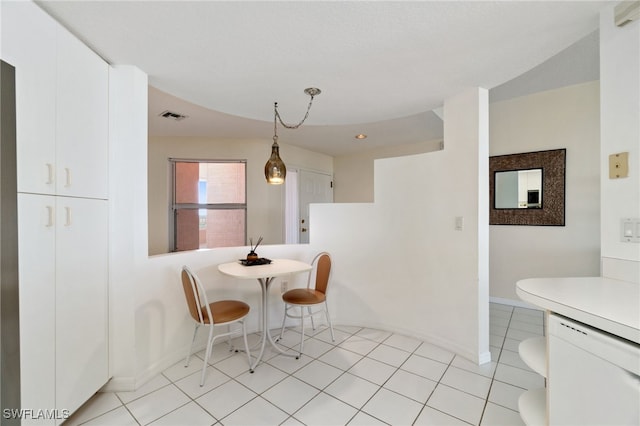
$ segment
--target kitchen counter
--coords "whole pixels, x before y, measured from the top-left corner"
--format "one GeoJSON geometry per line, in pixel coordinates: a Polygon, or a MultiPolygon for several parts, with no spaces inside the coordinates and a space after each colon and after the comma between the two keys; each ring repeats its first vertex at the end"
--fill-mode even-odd
{"type": "Polygon", "coordinates": [[[526,279],[518,281],[516,287],[516,292],[521,299],[534,305],[570,318],[628,340],[640,344],[640,285],[634,283],[601,277],[576,277],[572,278],[538,278],[526,279]]]}

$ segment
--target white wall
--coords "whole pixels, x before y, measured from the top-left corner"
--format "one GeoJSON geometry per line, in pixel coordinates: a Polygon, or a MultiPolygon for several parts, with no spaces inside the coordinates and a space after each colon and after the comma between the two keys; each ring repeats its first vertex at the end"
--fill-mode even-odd
{"type": "Polygon", "coordinates": [[[510,302],[519,300],[515,292],[515,283],[521,279],[533,277],[574,276],[599,276],[600,237],[599,142],[599,85],[597,81],[544,92],[490,104],[490,140],[489,151],[491,156],[516,153],[566,148],[565,226],[530,226],[490,225],[490,297],[510,302]]]}
{"type": "MultiPolygon", "coordinates": [[[[249,331],[257,331],[259,322],[260,290],[257,281],[241,282],[221,275],[215,266],[246,256],[247,249],[243,247],[194,251],[148,257],[147,166],[147,76],[134,67],[118,66],[110,70],[110,337],[110,372],[113,378],[106,388],[112,390],[133,390],[185,356],[193,331],[193,323],[188,315],[179,276],[180,267],[185,264],[193,268],[212,291],[211,296],[222,298],[240,298],[247,301],[253,308],[248,321],[249,331]]],[[[261,248],[260,255],[271,258],[283,257],[310,261],[312,257],[309,245],[267,246],[261,248]]],[[[270,323],[275,326],[280,324],[283,306],[279,298],[279,288],[273,288],[270,323]]],[[[291,285],[304,285],[306,276],[301,275],[289,278],[291,285]]],[[[204,346],[206,336],[200,334],[198,344],[204,346]]]]}
{"type": "Polygon", "coordinates": [[[602,11],[600,19],[600,54],[601,62],[600,71],[601,97],[601,189],[602,193],[601,214],[601,245],[603,275],[632,281],[640,283],[640,244],[620,242],[620,219],[624,217],[640,218],[640,21],[637,20],[619,28],[613,24],[613,5],[602,11]],[[629,152],[629,178],[611,180],[608,176],[608,156],[620,152],[629,152]]]}
{"type": "Polygon", "coordinates": [[[313,205],[311,211],[315,226],[311,233],[311,245],[315,250],[326,249],[334,256],[333,287],[328,299],[336,322],[364,325],[392,330],[433,342],[477,362],[488,362],[488,191],[478,191],[488,185],[488,107],[486,90],[475,88],[445,102],[445,149],[435,152],[375,161],[375,202],[371,204],[347,204],[313,205]],[[464,216],[464,230],[454,230],[455,216],[464,216]]]}
{"type": "MultiPolygon", "coordinates": [[[[272,141],[262,140],[228,140],[207,138],[150,137],[148,152],[149,210],[149,255],[169,252],[169,211],[171,177],[168,158],[198,159],[247,159],[247,236],[256,239],[262,234],[265,244],[281,244],[284,240],[284,186],[267,185],[264,177],[264,166],[270,154],[272,141]]],[[[329,174],[333,174],[333,159],[329,156],[288,145],[280,145],[280,153],[288,168],[299,167],[323,172],[329,174]]]]}
{"type": "Polygon", "coordinates": [[[438,139],[412,144],[366,149],[366,139],[364,149],[354,154],[334,157],[334,202],[338,203],[349,202],[374,202],[374,160],[384,158],[403,156],[435,151],[441,149],[442,140],[438,139]]]}

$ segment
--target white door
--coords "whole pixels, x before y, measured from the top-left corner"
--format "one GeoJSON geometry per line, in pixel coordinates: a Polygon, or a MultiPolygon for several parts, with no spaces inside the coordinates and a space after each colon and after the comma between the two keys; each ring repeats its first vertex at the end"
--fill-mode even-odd
{"type": "Polygon", "coordinates": [[[309,233],[311,225],[309,219],[309,205],[313,203],[333,203],[333,191],[332,176],[325,174],[303,170],[299,170],[299,206],[300,210],[299,219],[299,243],[309,243],[309,233]]]}
{"type": "Polygon", "coordinates": [[[68,197],[57,197],[56,262],[56,295],[55,299],[56,313],[56,406],[74,411],[108,381],[108,314],[107,309],[108,287],[108,201],[68,197]]]}
{"type": "Polygon", "coordinates": [[[47,194],[55,194],[55,140],[56,118],[56,22],[33,2],[2,2],[1,31],[1,43],[0,52],[2,59],[16,68],[16,109],[18,180],[18,191],[23,192],[47,194]]]}
{"type": "Polygon", "coordinates": [[[57,82],[58,86],[56,109],[57,126],[56,143],[57,195],[106,199],[108,194],[108,65],[102,59],[66,30],[62,28],[58,30],[57,82]]]}
{"type": "MultiPolygon", "coordinates": [[[[55,408],[55,271],[55,218],[56,197],[30,194],[18,194],[19,272],[20,277],[19,292],[21,404],[23,408],[55,408]]],[[[30,419],[22,419],[22,425],[54,425],[54,420],[30,419]]]]}

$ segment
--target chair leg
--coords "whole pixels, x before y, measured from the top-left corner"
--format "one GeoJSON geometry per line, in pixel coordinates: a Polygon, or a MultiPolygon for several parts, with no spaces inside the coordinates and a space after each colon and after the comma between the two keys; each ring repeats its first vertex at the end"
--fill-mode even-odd
{"type": "Polygon", "coordinates": [[[211,324],[209,327],[210,329],[209,336],[207,344],[207,348],[203,367],[202,371],[201,378],[200,386],[202,387],[204,383],[206,372],[206,370],[208,366],[208,361],[212,351],[213,341],[214,328],[211,324]]]}
{"type": "Polygon", "coordinates": [[[301,339],[300,343],[299,356],[295,358],[298,359],[302,356],[303,350],[304,336],[305,338],[304,331],[304,307],[300,306],[300,310],[301,330],[301,339]]]}
{"type": "Polygon", "coordinates": [[[307,308],[309,318],[310,316],[312,327],[312,328],[315,332],[316,328],[314,322],[312,310],[311,311],[311,306],[308,306],[307,308]]]}
{"type": "MultiPolygon", "coordinates": [[[[227,340],[227,344],[229,348],[229,352],[233,352],[234,351],[234,347],[232,343],[231,334],[231,324],[227,325],[227,334],[228,332],[227,340]]],[[[237,353],[237,350],[236,351],[237,353]]]]}
{"type": "Polygon", "coordinates": [[[333,329],[329,314],[328,307],[328,306],[325,299],[325,314],[327,321],[329,325],[332,341],[335,342],[334,332],[333,329]]]}
{"type": "Polygon", "coordinates": [[[193,346],[194,341],[195,343],[196,334],[200,324],[196,324],[194,328],[194,331],[192,341],[190,346],[189,347],[187,355],[185,361],[185,367],[188,367],[191,353],[193,346]]]}
{"type": "Polygon", "coordinates": [[[289,305],[285,304],[285,310],[284,312],[282,324],[281,331],[280,335],[276,341],[277,341],[281,340],[284,332],[286,318],[287,316],[288,306],[289,305]]]}

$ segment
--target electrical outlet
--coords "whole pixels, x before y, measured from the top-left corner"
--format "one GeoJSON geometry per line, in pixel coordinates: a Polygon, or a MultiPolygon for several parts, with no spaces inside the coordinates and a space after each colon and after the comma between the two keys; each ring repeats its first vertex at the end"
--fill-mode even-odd
{"type": "Polygon", "coordinates": [[[288,289],[288,281],[282,281],[281,284],[281,293],[285,293],[288,289]]]}

